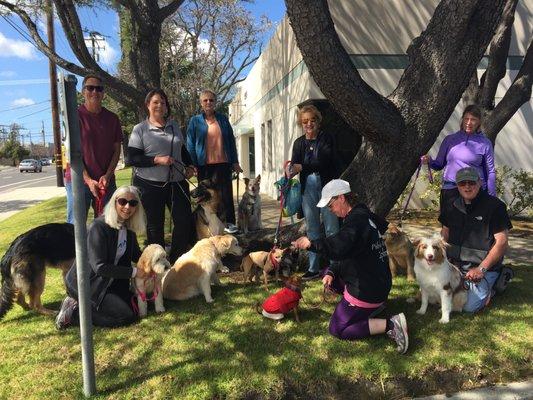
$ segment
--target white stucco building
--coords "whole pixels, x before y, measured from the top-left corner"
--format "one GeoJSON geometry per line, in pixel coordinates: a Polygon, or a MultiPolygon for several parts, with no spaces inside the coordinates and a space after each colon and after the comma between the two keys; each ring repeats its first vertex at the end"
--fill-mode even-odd
{"type": "MultiPolygon", "coordinates": [[[[303,133],[296,122],[296,113],[298,106],[311,99],[325,107],[330,107],[309,73],[298,48],[287,18],[284,18],[279,24],[272,38],[246,78],[241,84],[230,107],[230,119],[236,133],[240,160],[246,176],[262,174],[262,190],[273,197],[276,193],[273,183],[282,175],[282,163],[290,158],[293,141],[303,133]]],[[[330,0],[329,4],[333,20],[341,41],[361,75],[375,90],[384,95],[390,94],[396,86],[408,61],[405,52],[413,38],[417,37],[426,26],[439,0],[416,1],[394,0],[330,0]]],[[[496,164],[533,170],[533,103],[531,98],[514,116],[499,135],[496,144],[496,164]]],[[[533,22],[533,0],[526,0],[518,2],[507,66],[507,74],[498,86],[496,101],[500,99],[512,82],[522,63],[523,57],[532,38],[533,22]]],[[[457,130],[463,106],[460,102],[429,154],[435,155],[444,136],[457,130]]],[[[478,70],[479,77],[483,73],[487,60],[483,58],[478,70]]]]}

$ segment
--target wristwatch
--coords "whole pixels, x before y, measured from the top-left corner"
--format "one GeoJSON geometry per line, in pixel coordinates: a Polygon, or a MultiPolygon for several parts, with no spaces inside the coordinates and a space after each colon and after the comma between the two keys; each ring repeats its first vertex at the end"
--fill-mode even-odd
{"type": "Polygon", "coordinates": [[[486,273],[487,269],[483,267],[480,267],[480,271],[484,274],[486,273]]]}

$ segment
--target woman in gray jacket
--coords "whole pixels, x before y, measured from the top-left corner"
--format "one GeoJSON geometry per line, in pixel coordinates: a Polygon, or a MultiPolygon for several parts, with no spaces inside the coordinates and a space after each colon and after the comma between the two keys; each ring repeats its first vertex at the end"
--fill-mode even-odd
{"type": "MultiPolygon", "coordinates": [[[[146,221],[144,210],[140,201],[138,189],[133,186],[122,186],[114,192],[101,217],[95,219],[88,229],[87,246],[90,271],[90,290],[93,325],[98,326],[113,327],[126,325],[137,320],[137,316],[131,307],[131,293],[129,289],[130,279],[143,272],[131,266],[131,262],[137,262],[141,254],[136,235],[145,231],[146,221]]],[[[78,310],[78,297],[76,268],[75,263],[65,277],[68,295],[63,301],[58,315],[56,319],[56,328],[61,329],[79,323],[78,310]]]]}

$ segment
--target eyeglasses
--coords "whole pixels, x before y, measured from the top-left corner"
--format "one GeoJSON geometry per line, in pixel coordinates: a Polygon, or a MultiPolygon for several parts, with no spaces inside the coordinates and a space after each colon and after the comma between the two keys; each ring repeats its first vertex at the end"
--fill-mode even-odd
{"type": "Polygon", "coordinates": [[[206,98],[201,101],[205,103],[210,102],[215,102],[215,99],[213,98],[206,98]]]}
{"type": "Polygon", "coordinates": [[[104,88],[103,86],[87,85],[83,88],[90,92],[96,91],[97,92],[103,92],[104,88]]]}
{"type": "Polygon", "coordinates": [[[309,123],[315,123],[317,122],[315,118],[310,118],[312,119],[304,119],[301,121],[302,125],[305,125],[309,123]]]}
{"type": "Polygon", "coordinates": [[[464,181],[458,182],[457,185],[462,187],[463,186],[474,186],[478,183],[475,181],[466,180],[464,181]]]}
{"type": "Polygon", "coordinates": [[[120,198],[116,199],[117,203],[121,206],[126,206],[127,203],[128,205],[129,203],[130,207],[135,207],[138,205],[139,201],[134,199],[130,200],[128,200],[124,198],[120,198]]]}
{"type": "Polygon", "coordinates": [[[338,196],[334,196],[334,198],[333,196],[327,204],[327,206],[330,210],[331,208],[332,207],[334,202],[338,199],[338,196]]]}

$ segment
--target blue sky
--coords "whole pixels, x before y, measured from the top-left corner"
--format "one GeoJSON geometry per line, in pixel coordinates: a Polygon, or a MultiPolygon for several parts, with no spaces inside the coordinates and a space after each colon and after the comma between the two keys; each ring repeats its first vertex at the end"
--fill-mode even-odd
{"type": "MultiPolygon", "coordinates": [[[[9,125],[15,122],[24,127],[23,139],[27,144],[31,140],[35,143],[42,143],[42,129],[44,124],[45,137],[47,142],[52,142],[52,128],[50,106],[50,93],[48,77],[48,59],[41,54],[36,49],[17,29],[26,32],[22,23],[16,16],[8,18],[11,24],[0,16],[0,125],[9,125]]],[[[103,9],[93,8],[86,8],[78,10],[82,25],[89,31],[96,31],[106,36],[105,50],[101,54],[100,66],[111,72],[115,71],[116,64],[120,58],[120,48],[118,38],[118,19],[116,14],[103,9]]],[[[281,20],[285,12],[284,0],[257,0],[254,4],[245,5],[256,18],[264,14],[275,24],[281,20]]],[[[58,22],[56,22],[56,51],[62,56],[69,60],[74,59],[58,22]]],[[[38,23],[41,32],[45,31],[45,23],[38,23]]]]}

